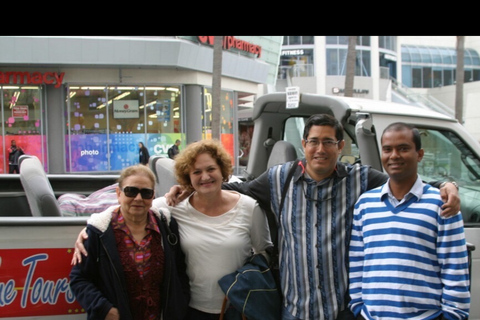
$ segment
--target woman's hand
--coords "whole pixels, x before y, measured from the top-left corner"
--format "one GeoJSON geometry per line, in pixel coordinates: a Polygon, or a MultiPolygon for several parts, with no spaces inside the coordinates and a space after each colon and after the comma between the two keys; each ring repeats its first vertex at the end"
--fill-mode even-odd
{"type": "Polygon", "coordinates": [[[106,317],[105,316],[105,320],[119,320],[120,318],[119,312],[117,308],[113,307],[109,310],[109,311],[106,317]]]}

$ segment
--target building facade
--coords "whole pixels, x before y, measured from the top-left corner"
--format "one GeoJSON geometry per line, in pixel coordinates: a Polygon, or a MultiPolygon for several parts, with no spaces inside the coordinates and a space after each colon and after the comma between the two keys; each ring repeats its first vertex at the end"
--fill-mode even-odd
{"type": "MultiPolygon", "coordinates": [[[[433,109],[451,116],[455,116],[456,43],[456,36],[357,36],[356,49],[356,63],[354,83],[354,95],[363,98],[412,104],[433,109]]],[[[281,91],[290,86],[300,87],[300,92],[333,95],[343,95],[345,82],[348,36],[285,36],[281,55],[276,90],[281,91]]],[[[480,37],[469,36],[465,38],[464,79],[464,103],[463,124],[474,137],[480,140],[480,110],[478,106],[480,87],[480,37]]]]}
{"type": "MultiPolygon", "coordinates": [[[[27,154],[38,156],[48,173],[107,172],[116,171],[138,162],[138,143],[142,142],[153,155],[166,155],[169,147],[179,138],[182,145],[211,136],[213,37],[204,36],[184,37],[18,37],[0,37],[0,47],[9,49],[0,51],[0,103],[2,120],[0,146],[0,173],[8,173],[8,149],[13,139],[27,154]]],[[[282,37],[276,36],[266,37],[224,37],[222,60],[221,99],[221,140],[232,156],[234,166],[238,166],[239,152],[237,110],[250,105],[256,96],[274,87],[282,37]]]]}

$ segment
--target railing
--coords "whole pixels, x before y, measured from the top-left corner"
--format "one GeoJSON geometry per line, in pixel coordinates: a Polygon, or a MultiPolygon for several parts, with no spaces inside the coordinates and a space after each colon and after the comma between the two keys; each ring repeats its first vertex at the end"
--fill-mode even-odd
{"type": "Polygon", "coordinates": [[[455,114],[453,110],[449,107],[430,95],[413,92],[412,90],[398,83],[395,78],[390,77],[392,84],[392,90],[393,90],[409,101],[420,107],[427,108],[441,113],[449,116],[454,117],[455,114]]]}

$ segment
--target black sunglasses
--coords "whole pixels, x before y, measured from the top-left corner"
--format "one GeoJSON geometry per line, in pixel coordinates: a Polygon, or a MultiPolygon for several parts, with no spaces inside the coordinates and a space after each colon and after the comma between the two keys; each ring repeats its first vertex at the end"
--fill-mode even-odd
{"type": "Polygon", "coordinates": [[[153,198],[154,194],[154,190],[152,189],[146,188],[140,189],[136,187],[128,186],[126,188],[125,186],[122,190],[125,194],[127,197],[131,197],[133,198],[137,196],[139,192],[141,195],[142,199],[149,199],[153,198]]]}

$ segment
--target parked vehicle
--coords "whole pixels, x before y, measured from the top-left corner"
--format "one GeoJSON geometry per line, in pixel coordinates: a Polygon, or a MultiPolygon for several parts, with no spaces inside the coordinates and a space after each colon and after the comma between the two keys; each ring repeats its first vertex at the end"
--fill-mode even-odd
{"type": "MultiPolygon", "coordinates": [[[[420,174],[425,181],[444,180],[455,180],[459,185],[466,236],[472,255],[471,284],[472,302],[469,319],[480,320],[480,305],[474,303],[480,300],[480,250],[473,250],[480,246],[480,145],[456,120],[444,115],[418,107],[373,100],[304,94],[300,95],[299,107],[287,108],[286,93],[274,93],[260,97],[255,101],[252,117],[254,124],[253,134],[248,163],[244,173],[237,178],[248,180],[257,177],[271,165],[304,156],[301,142],[305,120],[312,114],[329,113],[340,119],[345,128],[346,145],[341,156],[341,161],[372,165],[375,169],[383,170],[380,159],[380,135],[385,127],[392,122],[401,121],[413,124],[421,131],[425,156],[420,165],[420,174]]],[[[78,232],[85,226],[87,217],[57,217],[33,216],[18,174],[10,175],[0,175],[0,319],[17,319],[21,317],[35,317],[39,319],[85,319],[86,315],[74,299],[68,287],[71,253],[78,232]]],[[[56,198],[65,193],[78,193],[86,195],[114,183],[116,175],[71,175],[48,174],[44,177],[49,181],[56,198]]],[[[163,195],[174,182],[170,159],[151,156],[150,165],[158,174],[157,195],[163,195]]]]}

